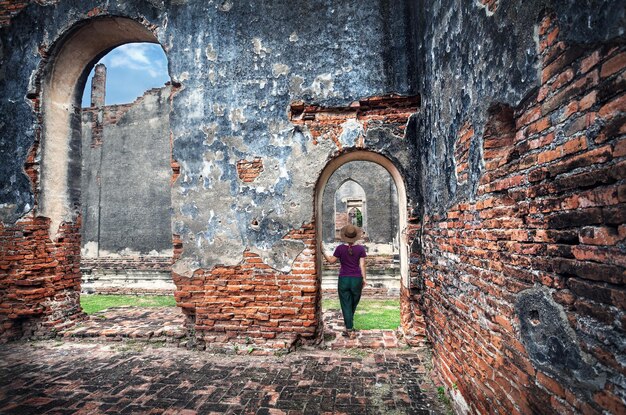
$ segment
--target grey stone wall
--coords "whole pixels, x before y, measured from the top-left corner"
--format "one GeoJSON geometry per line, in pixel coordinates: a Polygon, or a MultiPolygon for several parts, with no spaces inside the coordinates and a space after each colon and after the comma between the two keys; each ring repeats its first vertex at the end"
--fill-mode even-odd
{"type": "Polygon", "coordinates": [[[397,190],[392,178],[385,168],[373,162],[361,161],[353,161],[345,164],[336,170],[328,181],[324,190],[323,201],[323,241],[328,242],[335,241],[335,211],[345,211],[345,204],[335,198],[336,191],[347,181],[351,180],[359,184],[365,192],[366,204],[366,219],[367,234],[371,242],[378,243],[390,243],[397,237],[398,225],[398,211],[397,190]]]}
{"type": "Polygon", "coordinates": [[[82,138],[82,191],[81,196],[83,213],[82,240],[83,256],[107,256],[113,254],[153,254],[172,255],[171,215],[170,211],[171,197],[171,153],[169,116],[171,107],[169,101],[171,90],[169,86],[161,89],[151,90],[133,104],[85,109],[83,115],[82,138]],[[99,122],[94,123],[94,117],[100,118],[99,122]]]}

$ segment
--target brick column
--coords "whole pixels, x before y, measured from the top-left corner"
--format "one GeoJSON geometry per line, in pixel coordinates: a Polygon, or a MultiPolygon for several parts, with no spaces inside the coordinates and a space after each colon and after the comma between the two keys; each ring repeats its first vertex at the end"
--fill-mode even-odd
{"type": "Polygon", "coordinates": [[[92,80],[91,93],[91,107],[103,107],[105,104],[106,80],[106,66],[103,64],[97,64],[95,68],[94,75],[92,80]]]}

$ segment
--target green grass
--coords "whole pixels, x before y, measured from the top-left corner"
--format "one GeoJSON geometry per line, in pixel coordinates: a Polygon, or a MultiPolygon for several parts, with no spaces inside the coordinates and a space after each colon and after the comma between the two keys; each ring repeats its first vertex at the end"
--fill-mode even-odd
{"type": "Polygon", "coordinates": [[[454,412],[452,408],[452,404],[445,387],[444,386],[441,386],[437,387],[437,393],[439,401],[446,407],[446,412],[448,415],[452,415],[455,413],[454,412]]]}
{"type": "MultiPolygon", "coordinates": [[[[359,304],[355,317],[355,328],[360,330],[377,329],[396,329],[400,324],[400,319],[399,300],[382,300],[362,299],[359,304]]],[[[172,307],[176,305],[173,296],[143,296],[121,295],[94,295],[81,295],[81,305],[86,314],[92,314],[110,307],[128,306],[145,307],[172,307]]],[[[324,299],[322,305],[324,310],[340,310],[339,300],[324,299]]]]}
{"type": "Polygon", "coordinates": [[[110,307],[125,306],[150,307],[172,307],[176,305],[173,296],[143,296],[121,295],[95,295],[81,295],[80,301],[84,312],[88,314],[92,314],[110,307]]]}
{"type": "MultiPolygon", "coordinates": [[[[355,316],[354,325],[357,330],[381,329],[397,329],[400,324],[400,317],[399,300],[384,300],[362,299],[359,303],[355,316]]],[[[322,303],[323,310],[340,310],[339,300],[324,299],[322,303]]]]}

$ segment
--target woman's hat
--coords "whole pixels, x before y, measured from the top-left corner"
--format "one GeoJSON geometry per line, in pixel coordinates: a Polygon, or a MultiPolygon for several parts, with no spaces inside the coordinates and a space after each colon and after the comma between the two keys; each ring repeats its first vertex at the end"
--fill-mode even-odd
{"type": "Polygon", "coordinates": [[[353,225],[349,224],[341,228],[340,233],[340,239],[345,242],[352,243],[359,239],[361,237],[362,231],[361,229],[353,225]]]}

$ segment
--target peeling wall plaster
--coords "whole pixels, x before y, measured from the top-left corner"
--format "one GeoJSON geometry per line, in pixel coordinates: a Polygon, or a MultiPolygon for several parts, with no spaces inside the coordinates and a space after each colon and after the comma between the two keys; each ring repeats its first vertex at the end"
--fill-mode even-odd
{"type": "MultiPolygon", "coordinates": [[[[409,51],[408,6],[397,7],[394,1],[338,2],[329,0],[313,3],[304,0],[263,3],[248,1],[176,1],[166,7],[160,2],[137,3],[96,1],[67,1],[47,6],[32,4],[15,17],[12,25],[0,33],[1,45],[12,44],[10,49],[2,48],[2,71],[16,74],[11,83],[0,79],[0,86],[4,93],[0,105],[2,112],[17,120],[15,125],[1,125],[0,148],[4,159],[11,153],[11,162],[1,163],[0,208],[3,222],[13,222],[33,208],[34,200],[30,182],[23,172],[25,157],[34,140],[35,115],[25,97],[31,75],[38,73],[41,57],[36,51],[56,41],[73,25],[88,18],[88,11],[97,10],[96,14],[126,16],[151,26],[168,55],[170,75],[174,83],[181,85],[172,102],[171,125],[173,141],[173,157],[180,165],[180,175],[172,187],[172,231],[183,239],[183,253],[173,271],[189,276],[195,269],[240,263],[245,248],[259,253],[265,262],[277,269],[287,271],[302,247],[299,242],[282,240],[289,232],[313,221],[314,184],[325,164],[337,150],[333,143],[323,141],[315,145],[307,132],[290,124],[287,117],[289,105],[293,100],[329,106],[343,106],[367,96],[412,92],[414,57],[409,51]],[[237,177],[236,164],[241,159],[262,158],[264,170],[252,183],[244,183],[237,177]],[[250,227],[254,219],[259,227],[250,227]]],[[[404,146],[378,140],[386,134],[379,134],[371,144],[394,159],[404,158],[403,170],[408,168],[409,150],[404,146]]],[[[347,124],[341,139],[345,148],[354,147],[359,130],[347,124]]],[[[396,142],[397,136],[388,134],[386,139],[396,142]]]]}

